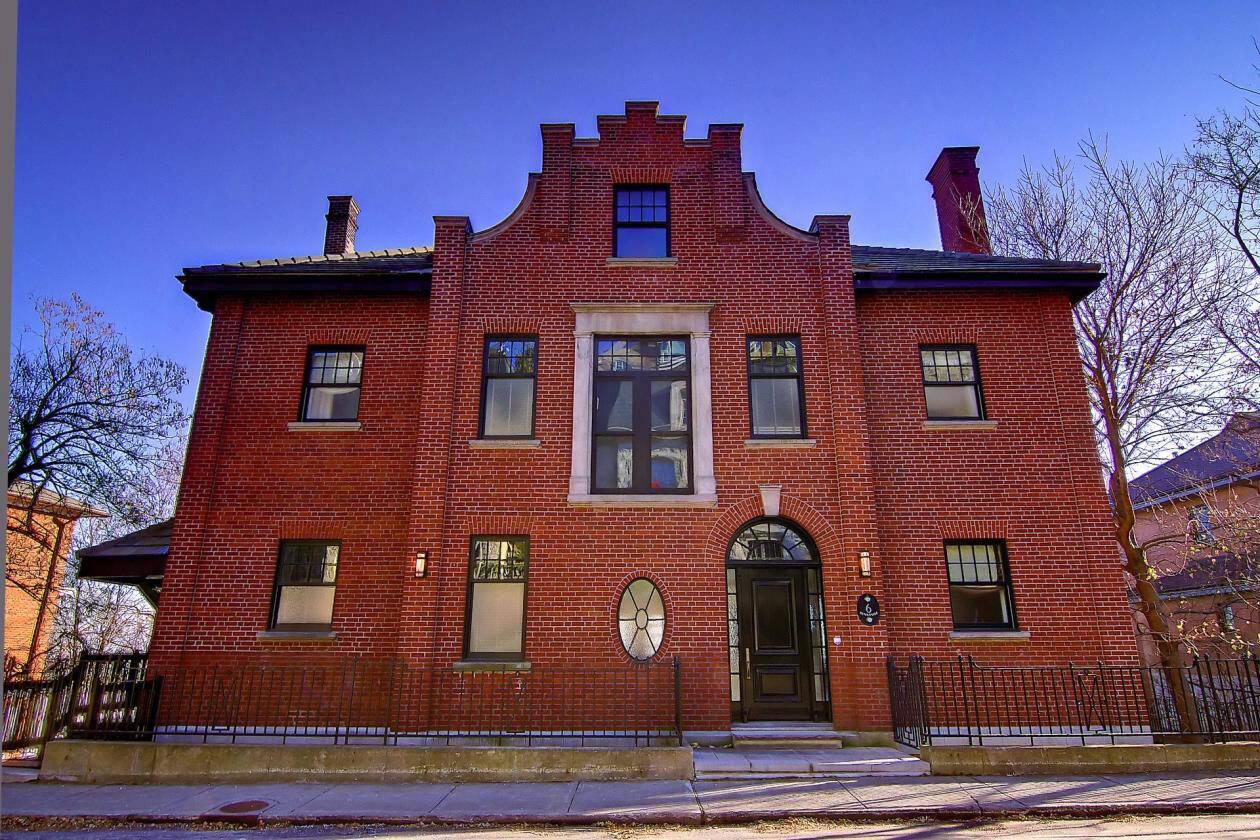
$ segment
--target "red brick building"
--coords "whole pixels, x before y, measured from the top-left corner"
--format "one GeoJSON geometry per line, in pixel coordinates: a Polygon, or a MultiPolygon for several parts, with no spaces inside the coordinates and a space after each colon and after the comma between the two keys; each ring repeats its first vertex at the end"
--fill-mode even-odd
{"type": "Polygon", "coordinates": [[[102,517],[106,513],[90,505],[47,489],[39,490],[20,482],[7,491],[6,566],[4,613],[4,674],[6,678],[17,676],[32,679],[41,675],[53,636],[53,626],[76,523],[83,517],[102,517]]]}
{"type": "Polygon", "coordinates": [[[1112,540],[1071,322],[1071,306],[1099,283],[1097,265],[995,258],[958,206],[979,199],[976,148],[946,148],[930,169],[944,252],[852,245],[846,215],[819,215],[807,231],[776,219],[741,166],[740,125],[711,125],[705,138],[685,138],[683,117],[658,115],[656,103],[627,103],[625,115],[598,117],[598,138],[577,138],[572,124],[543,124],[543,161],[516,210],[496,225],[475,231],[466,216],[436,216],[433,247],[354,252],[357,206],[350,197],[331,197],[324,255],[185,269],[182,284],[213,319],[151,653],[153,668],[244,661],[337,661],[351,656],[395,658],[434,669],[526,669],[680,659],[685,729],[713,732],[742,719],[821,719],[848,730],[889,730],[885,657],[974,655],[990,663],[1135,662],[1134,635],[1112,540]]]}
{"type": "MultiPolygon", "coordinates": [[[[1130,482],[1135,512],[1134,541],[1145,549],[1157,576],[1154,582],[1168,617],[1184,647],[1195,654],[1225,658],[1260,655],[1260,486],[1260,412],[1241,412],[1233,415],[1218,434],[1179,454],[1130,482]]],[[[1133,591],[1134,615],[1142,660],[1153,665],[1159,661],[1157,646],[1133,591]]]]}

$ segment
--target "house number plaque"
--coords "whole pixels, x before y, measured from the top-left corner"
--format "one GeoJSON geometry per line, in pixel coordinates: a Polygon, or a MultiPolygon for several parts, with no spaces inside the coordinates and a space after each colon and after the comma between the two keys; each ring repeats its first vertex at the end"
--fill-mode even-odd
{"type": "Polygon", "coordinates": [[[878,623],[880,616],[880,608],[878,600],[872,594],[861,594],[857,600],[857,613],[858,617],[862,623],[868,626],[872,626],[878,623]]]}

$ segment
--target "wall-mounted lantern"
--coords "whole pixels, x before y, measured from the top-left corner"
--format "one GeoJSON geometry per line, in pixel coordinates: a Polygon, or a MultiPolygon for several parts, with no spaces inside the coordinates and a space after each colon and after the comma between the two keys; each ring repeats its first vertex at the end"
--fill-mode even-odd
{"type": "Polygon", "coordinates": [[[415,566],[415,575],[417,578],[421,578],[425,577],[427,569],[427,552],[417,552],[415,566]]]}
{"type": "Polygon", "coordinates": [[[864,577],[869,577],[872,575],[871,564],[871,556],[869,551],[864,550],[859,552],[859,563],[860,575],[864,577]]]}

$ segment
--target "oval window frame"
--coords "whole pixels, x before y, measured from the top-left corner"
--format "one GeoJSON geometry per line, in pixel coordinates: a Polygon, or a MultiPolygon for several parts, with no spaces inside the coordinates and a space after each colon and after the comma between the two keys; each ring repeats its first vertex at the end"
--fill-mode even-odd
{"type": "Polygon", "coordinates": [[[617,636],[624,653],[634,662],[648,662],[657,657],[663,647],[668,626],[668,611],[663,590],[658,582],[649,577],[641,575],[630,579],[621,589],[616,608],[616,620],[617,636]],[[645,656],[638,656],[633,652],[635,644],[641,635],[653,647],[645,656]],[[647,584],[650,588],[641,607],[632,590],[639,583],[647,584]],[[653,640],[650,629],[653,623],[659,623],[659,639],[653,640]],[[659,604],[659,618],[652,617],[651,606],[659,604]],[[639,613],[643,613],[643,624],[639,623],[639,613]],[[627,611],[627,599],[633,611],[627,611]]]}

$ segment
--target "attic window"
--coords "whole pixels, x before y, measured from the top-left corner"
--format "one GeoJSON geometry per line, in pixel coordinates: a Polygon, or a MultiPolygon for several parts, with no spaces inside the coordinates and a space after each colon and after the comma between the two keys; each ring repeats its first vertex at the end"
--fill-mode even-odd
{"type": "Polygon", "coordinates": [[[664,258],[670,256],[669,199],[668,187],[661,186],[625,186],[615,189],[614,228],[614,256],[624,258],[664,258]]]}

